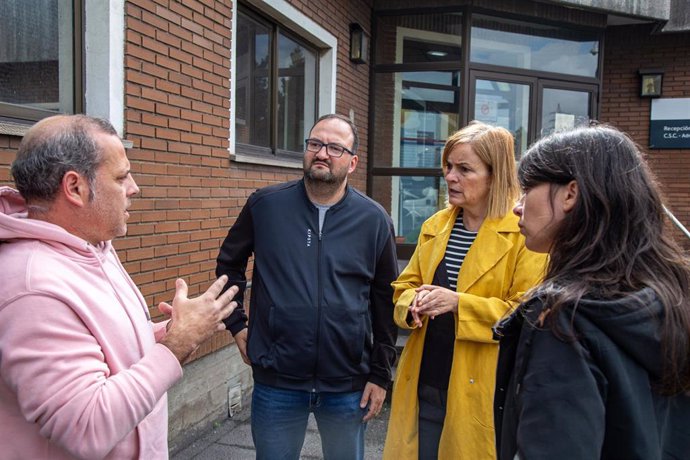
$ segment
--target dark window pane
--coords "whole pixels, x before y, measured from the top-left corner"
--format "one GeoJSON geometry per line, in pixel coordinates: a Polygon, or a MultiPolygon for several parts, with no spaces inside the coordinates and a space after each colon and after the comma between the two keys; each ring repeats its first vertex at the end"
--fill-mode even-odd
{"type": "Polygon", "coordinates": [[[72,23],[72,0],[0,0],[0,11],[2,11],[2,25],[0,29],[0,103],[6,103],[55,112],[73,112],[73,64],[72,41],[74,30],[72,23]]]}
{"type": "Polygon", "coordinates": [[[314,48],[310,48],[279,25],[247,9],[241,8],[238,14],[236,55],[237,61],[235,97],[235,138],[240,152],[252,155],[270,155],[293,159],[303,151],[303,143],[316,117],[318,73],[318,54],[314,48]]]}
{"type": "Polygon", "coordinates": [[[237,28],[237,86],[235,91],[236,97],[236,141],[242,143],[265,147],[270,147],[270,69],[271,63],[269,50],[271,45],[271,31],[268,26],[261,24],[242,13],[238,13],[237,28]]]}
{"type": "Polygon", "coordinates": [[[391,64],[433,62],[461,62],[462,17],[461,13],[446,13],[444,14],[431,14],[425,15],[380,17],[377,22],[376,64],[391,64]]]}
{"type": "Polygon", "coordinates": [[[316,71],[316,58],[315,53],[280,33],[278,39],[278,81],[277,85],[278,99],[277,103],[278,141],[277,148],[301,153],[304,139],[309,136],[307,131],[314,123],[316,71]]]}

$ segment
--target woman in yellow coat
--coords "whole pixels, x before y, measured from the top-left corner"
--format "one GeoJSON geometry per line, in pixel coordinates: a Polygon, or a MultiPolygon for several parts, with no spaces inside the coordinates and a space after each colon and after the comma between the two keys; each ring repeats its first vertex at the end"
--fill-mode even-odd
{"type": "Polygon", "coordinates": [[[383,458],[389,460],[432,459],[474,460],[495,459],[493,417],[493,397],[498,347],[492,336],[492,325],[517,306],[524,292],[539,282],[544,273],[545,257],[527,250],[517,224],[519,219],[510,211],[519,197],[512,135],[505,129],[473,122],[449,137],[441,156],[448,191],[448,207],[429,218],[422,226],[416,249],[407,267],[394,283],[395,320],[399,327],[412,330],[401,356],[392,393],[392,407],[383,458]]]}

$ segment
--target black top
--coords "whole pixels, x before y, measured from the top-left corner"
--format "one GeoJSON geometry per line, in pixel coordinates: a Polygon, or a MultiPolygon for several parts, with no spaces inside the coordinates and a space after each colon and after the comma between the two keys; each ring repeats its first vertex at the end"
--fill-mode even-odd
{"type": "MultiPolygon", "coordinates": [[[[327,211],[320,236],[317,209],[309,200],[302,180],[262,188],[250,196],[224,241],[217,260],[216,276],[229,275],[228,286],[237,284],[242,288],[236,299],[241,303],[244,299],[245,273],[249,256],[254,255],[247,350],[257,382],[286,389],[342,392],[361,390],[368,381],[387,388],[391,378],[391,368],[396,355],[397,328],[393,320],[392,283],[398,276],[392,220],[382,207],[356,190],[348,187],[344,197],[327,211]]],[[[247,315],[240,305],[224,323],[233,334],[247,327],[247,315]]]]}
{"type": "MultiPolygon", "coordinates": [[[[419,383],[447,391],[449,383],[454,352],[456,325],[456,315],[450,311],[428,321],[420,369],[419,383]]],[[[455,291],[457,290],[457,279],[466,255],[477,236],[477,232],[471,232],[466,229],[463,222],[463,213],[459,212],[448,242],[445,255],[437,267],[432,284],[455,291]]]]}
{"type": "Polygon", "coordinates": [[[663,308],[652,289],[646,289],[622,299],[609,301],[590,299],[581,300],[574,314],[572,308],[562,310],[556,321],[571,339],[559,338],[549,329],[537,327],[536,323],[543,308],[541,301],[534,299],[520,306],[516,313],[496,327],[496,335],[501,337],[494,407],[498,460],[526,459],[565,460],[619,459],[623,460],[690,459],[690,398],[684,395],[664,397],[652,389],[661,374],[662,359],[660,337],[663,308]]]}
{"type": "MultiPolygon", "coordinates": [[[[443,390],[447,390],[450,376],[454,351],[455,335],[455,316],[453,312],[448,312],[428,320],[427,329],[425,336],[419,375],[419,383],[443,390]]],[[[439,264],[434,275],[433,285],[449,288],[447,276],[447,270],[443,259],[439,264]]]]}

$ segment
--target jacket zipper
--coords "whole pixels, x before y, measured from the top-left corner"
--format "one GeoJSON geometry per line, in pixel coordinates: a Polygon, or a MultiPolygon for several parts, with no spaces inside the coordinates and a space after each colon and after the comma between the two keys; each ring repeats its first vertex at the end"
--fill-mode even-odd
{"type": "Polygon", "coordinates": [[[321,229],[318,229],[318,209],[317,211],[317,224],[318,234],[317,257],[317,318],[316,341],[316,357],[314,365],[312,385],[312,393],[316,393],[317,373],[319,360],[320,340],[320,327],[321,321],[320,322],[322,306],[321,305],[323,284],[322,279],[322,272],[321,267],[322,259],[321,255],[322,251],[322,228],[325,227],[326,217],[329,211],[327,209],[321,229]]]}

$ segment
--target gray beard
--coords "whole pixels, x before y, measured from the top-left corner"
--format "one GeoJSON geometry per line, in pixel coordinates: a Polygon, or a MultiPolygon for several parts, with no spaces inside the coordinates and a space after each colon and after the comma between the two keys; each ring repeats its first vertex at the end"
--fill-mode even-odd
{"type": "Polygon", "coordinates": [[[336,176],[330,171],[326,172],[322,172],[314,173],[309,167],[304,171],[305,179],[306,180],[315,185],[318,183],[329,184],[337,184],[340,182],[336,176]]]}
{"type": "Polygon", "coordinates": [[[336,193],[347,179],[347,176],[341,178],[337,177],[330,171],[324,175],[325,174],[316,174],[309,169],[304,170],[304,180],[312,190],[324,195],[328,195],[336,193]]]}

